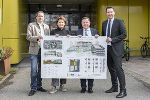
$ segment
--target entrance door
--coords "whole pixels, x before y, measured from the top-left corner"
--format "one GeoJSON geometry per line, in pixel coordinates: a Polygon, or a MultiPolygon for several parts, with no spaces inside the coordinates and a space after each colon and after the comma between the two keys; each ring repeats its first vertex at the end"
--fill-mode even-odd
{"type": "Polygon", "coordinates": [[[35,21],[36,13],[37,11],[41,10],[45,12],[45,23],[49,25],[50,29],[52,30],[58,27],[56,25],[56,20],[58,16],[64,16],[66,19],[66,24],[65,29],[70,31],[71,33],[71,35],[75,35],[75,33],[80,27],[81,29],[81,21],[82,17],[86,16],[90,18],[89,5],[63,5],[64,8],[56,8],[55,9],[56,5],[43,5],[45,4],[41,5],[31,4],[29,6],[29,22],[33,22],[35,21]]]}

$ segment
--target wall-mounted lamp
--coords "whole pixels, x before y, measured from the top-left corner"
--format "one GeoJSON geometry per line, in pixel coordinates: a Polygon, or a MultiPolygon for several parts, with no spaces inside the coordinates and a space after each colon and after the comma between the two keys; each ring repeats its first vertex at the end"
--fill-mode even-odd
{"type": "Polygon", "coordinates": [[[55,6],[57,6],[57,8],[61,8],[63,6],[59,4],[55,6]]]}

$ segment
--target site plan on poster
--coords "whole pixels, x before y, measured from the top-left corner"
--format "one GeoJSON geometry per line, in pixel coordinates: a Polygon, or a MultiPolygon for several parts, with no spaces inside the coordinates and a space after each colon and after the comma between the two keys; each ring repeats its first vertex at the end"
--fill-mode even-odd
{"type": "Polygon", "coordinates": [[[45,36],[41,42],[41,77],[44,78],[74,78],[81,79],[83,78],[88,79],[106,79],[107,67],[107,48],[106,37],[104,36],[100,36],[97,38],[96,38],[93,36],[89,37],[85,36],[83,36],[80,38],[76,36],[69,36],[71,37],[63,36],[56,37],[54,36],[45,36]]]}

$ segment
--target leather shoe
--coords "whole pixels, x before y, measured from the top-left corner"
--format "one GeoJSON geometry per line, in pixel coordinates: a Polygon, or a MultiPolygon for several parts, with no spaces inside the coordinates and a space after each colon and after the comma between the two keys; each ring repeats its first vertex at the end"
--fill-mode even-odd
{"type": "Polygon", "coordinates": [[[41,87],[42,88],[38,88],[37,91],[46,92],[48,91],[46,90],[41,87]]]}
{"type": "Polygon", "coordinates": [[[93,92],[92,88],[89,88],[88,91],[88,93],[93,93],[93,92]]]}
{"type": "Polygon", "coordinates": [[[29,96],[33,96],[34,95],[36,91],[32,90],[31,90],[28,95],[29,96]]]}
{"type": "Polygon", "coordinates": [[[86,89],[84,88],[82,88],[80,92],[83,93],[85,93],[86,89]]]}
{"type": "Polygon", "coordinates": [[[118,98],[122,98],[126,96],[127,96],[126,90],[121,90],[120,93],[115,97],[118,98]]]}
{"type": "Polygon", "coordinates": [[[116,87],[112,86],[110,89],[105,91],[105,93],[119,92],[118,91],[118,87],[116,87]]]}

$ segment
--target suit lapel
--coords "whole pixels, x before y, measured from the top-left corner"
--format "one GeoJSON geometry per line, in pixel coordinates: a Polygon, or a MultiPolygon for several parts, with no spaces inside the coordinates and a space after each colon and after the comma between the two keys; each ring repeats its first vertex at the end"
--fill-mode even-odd
{"type": "Polygon", "coordinates": [[[38,31],[37,29],[38,33],[37,32],[35,33],[36,35],[40,35],[41,32],[39,24],[36,22],[35,24],[38,29],[38,31]]]}
{"type": "Polygon", "coordinates": [[[108,20],[106,20],[106,22],[104,24],[104,33],[106,37],[106,32],[107,24],[108,20]]]}
{"type": "Polygon", "coordinates": [[[83,27],[81,30],[82,35],[81,33],[82,37],[83,35],[83,27]]]}
{"type": "Polygon", "coordinates": [[[46,36],[46,24],[43,23],[44,33],[46,36]]]}
{"type": "Polygon", "coordinates": [[[92,37],[94,34],[94,30],[91,28],[90,27],[91,33],[92,37]]]}
{"type": "Polygon", "coordinates": [[[111,30],[111,36],[112,36],[114,28],[115,28],[116,19],[114,17],[114,19],[111,30]]]}
{"type": "Polygon", "coordinates": [[[111,28],[111,35],[114,28],[116,20],[115,17],[111,28]]]}

